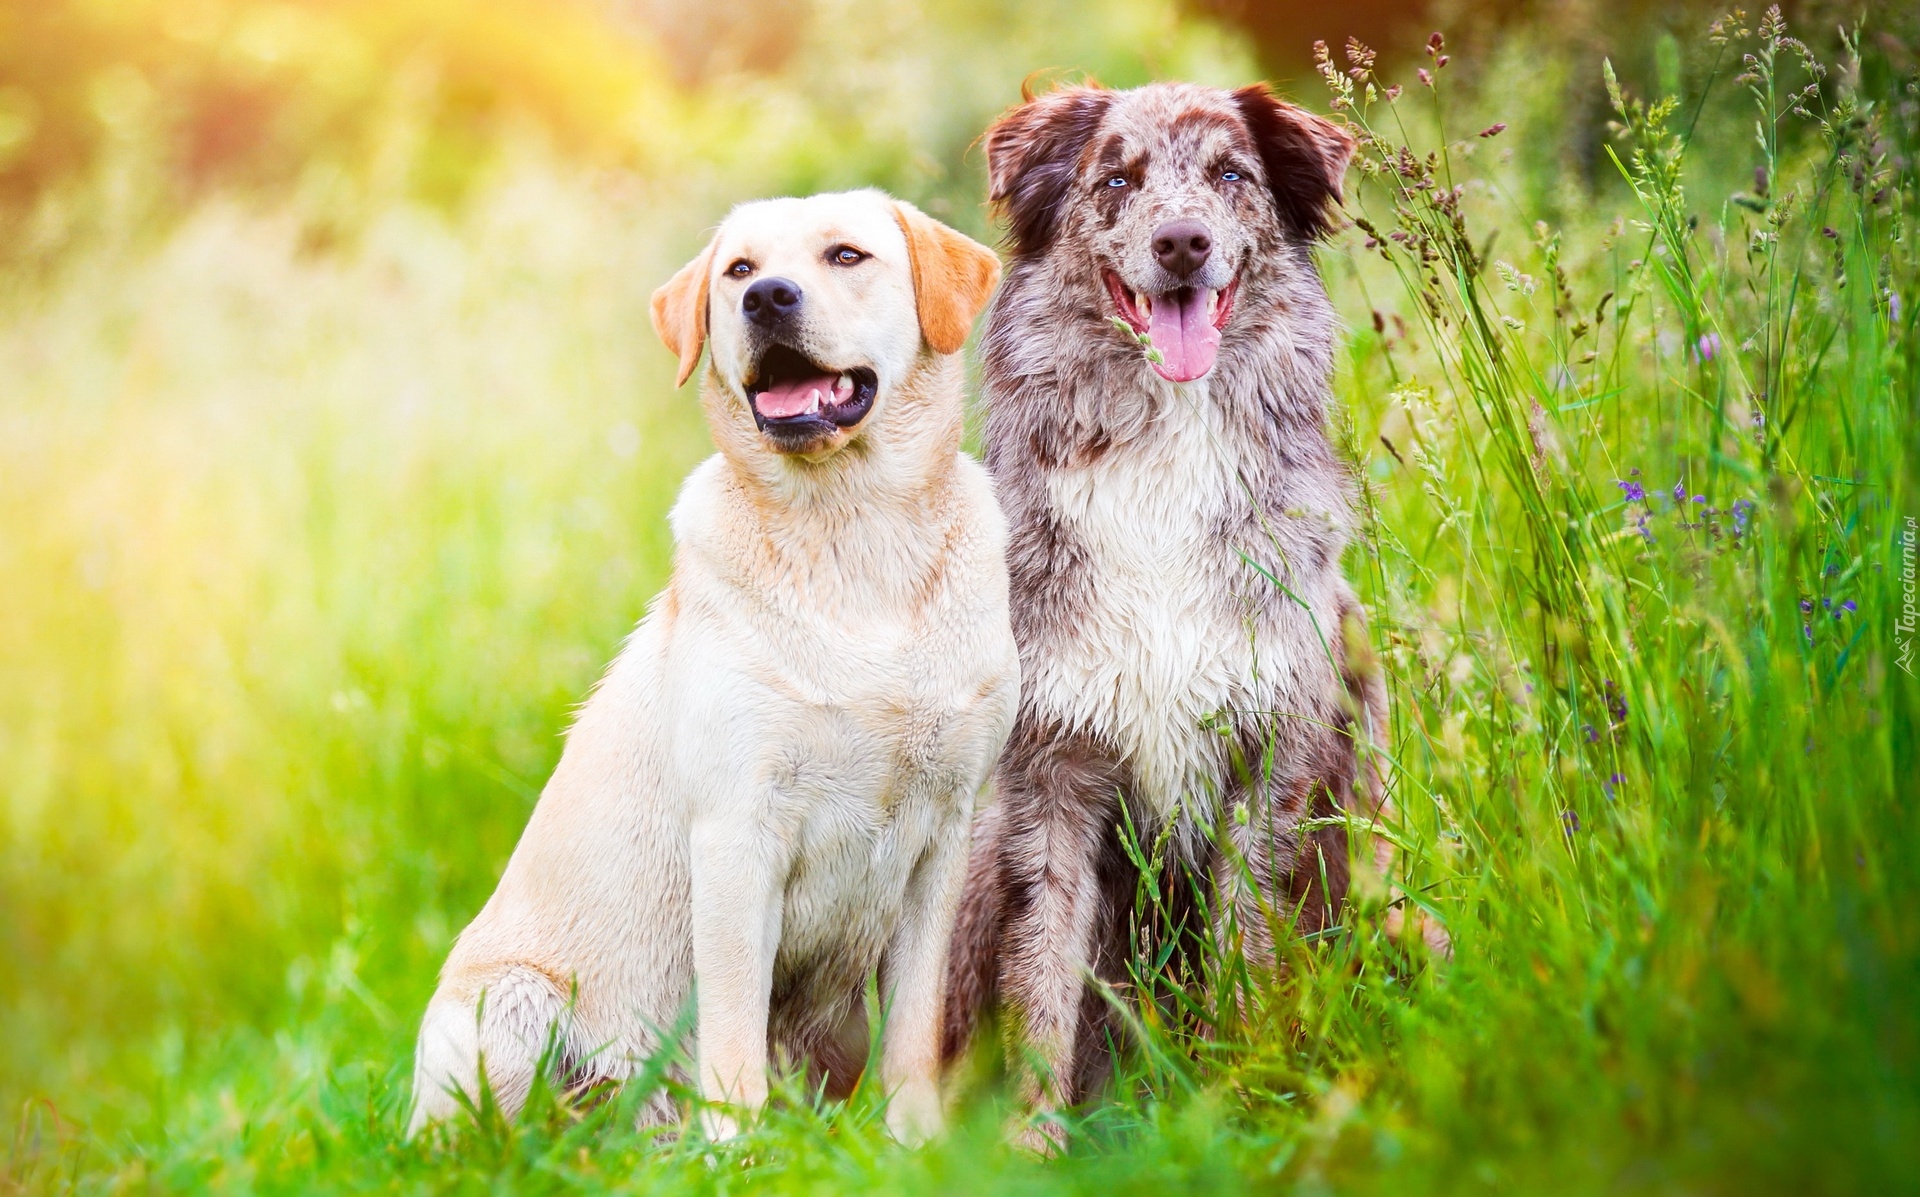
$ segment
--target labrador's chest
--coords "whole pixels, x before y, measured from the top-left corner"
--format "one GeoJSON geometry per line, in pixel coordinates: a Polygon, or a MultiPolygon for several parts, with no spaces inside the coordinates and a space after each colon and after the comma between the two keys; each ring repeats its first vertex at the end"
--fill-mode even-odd
{"type": "Polygon", "coordinates": [[[1012,717],[1017,691],[1017,659],[1003,618],[976,618],[963,608],[891,622],[870,613],[857,639],[805,663],[782,679],[789,715],[769,757],[771,820],[786,841],[791,862],[784,887],[779,971],[788,983],[837,1001],[875,965],[902,916],[917,869],[935,842],[971,821],[977,789],[991,767],[1012,717]]]}
{"type": "Polygon", "coordinates": [[[845,825],[856,815],[877,827],[914,813],[920,803],[943,807],[960,794],[965,801],[997,751],[1018,682],[1018,665],[1004,611],[967,594],[957,594],[899,611],[851,595],[844,604],[853,614],[843,629],[812,636],[807,644],[789,642],[771,667],[767,682],[773,705],[782,710],[772,748],[773,789],[784,797],[787,815],[805,824],[845,825]]]}

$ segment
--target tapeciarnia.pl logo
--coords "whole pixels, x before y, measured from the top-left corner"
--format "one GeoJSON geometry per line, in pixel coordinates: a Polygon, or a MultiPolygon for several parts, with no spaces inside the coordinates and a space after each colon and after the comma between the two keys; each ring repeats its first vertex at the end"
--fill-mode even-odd
{"type": "Polygon", "coordinates": [[[1902,554],[1901,586],[1902,590],[1902,608],[1896,624],[1897,665],[1911,676],[1914,676],[1915,636],[1916,627],[1920,625],[1920,609],[1916,609],[1916,537],[1920,530],[1914,517],[1908,516],[1901,536],[1902,554]]]}

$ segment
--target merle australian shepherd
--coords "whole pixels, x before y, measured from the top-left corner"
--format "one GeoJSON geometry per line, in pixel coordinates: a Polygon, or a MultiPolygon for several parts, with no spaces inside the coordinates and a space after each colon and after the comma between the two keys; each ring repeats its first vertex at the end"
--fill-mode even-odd
{"type": "Polygon", "coordinates": [[[946,1051],[962,1050],[986,1010],[1001,1004],[1041,1066],[1034,1095],[1050,1105],[1080,1100],[1107,1070],[1108,1005],[1086,976],[1124,983],[1139,874],[1122,836],[1163,848],[1179,880],[1162,888],[1189,901],[1157,934],[1185,939],[1210,933],[1194,920],[1196,886],[1217,921],[1232,912],[1251,956],[1273,961],[1275,926],[1303,933],[1327,926],[1346,893],[1349,852],[1339,828],[1301,826],[1355,804],[1377,810],[1378,784],[1357,784],[1359,743],[1382,724],[1383,695],[1363,661],[1357,602],[1339,567],[1350,529],[1351,480],[1325,429],[1336,321],[1309,248],[1328,229],[1354,142],[1342,129],[1255,86],[1231,91],[1178,83],[1127,90],[1064,86],[1009,111],[985,135],[991,197],[1008,224],[1011,261],[985,332],[986,458],[1009,522],[1012,610],[1024,681],[1016,725],[995,773],[996,801],[980,818],[949,966],[946,1051]]]}

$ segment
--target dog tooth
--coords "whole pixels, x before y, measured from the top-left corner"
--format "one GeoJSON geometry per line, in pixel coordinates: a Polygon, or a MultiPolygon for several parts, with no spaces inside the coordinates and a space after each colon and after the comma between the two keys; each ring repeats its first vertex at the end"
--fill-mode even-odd
{"type": "Polygon", "coordinates": [[[1216,314],[1220,292],[1216,290],[1208,289],[1206,295],[1205,315],[1210,318],[1216,314]]]}
{"type": "Polygon", "coordinates": [[[1137,309],[1142,318],[1150,320],[1152,308],[1152,299],[1146,292],[1135,292],[1134,297],[1137,309]]]}

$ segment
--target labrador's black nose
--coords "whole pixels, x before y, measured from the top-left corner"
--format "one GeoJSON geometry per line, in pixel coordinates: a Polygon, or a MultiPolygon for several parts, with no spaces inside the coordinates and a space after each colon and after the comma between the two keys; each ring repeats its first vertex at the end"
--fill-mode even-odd
{"type": "Polygon", "coordinates": [[[795,314],[801,306],[803,294],[799,286],[790,280],[778,277],[768,277],[755,282],[746,291],[742,300],[742,310],[749,321],[764,327],[773,327],[795,314]]]}
{"type": "Polygon", "coordinates": [[[1161,267],[1177,278],[1185,279],[1196,273],[1206,264],[1211,248],[1211,239],[1208,227],[1196,220],[1177,220],[1161,225],[1155,232],[1153,238],[1153,251],[1161,267]]]}

